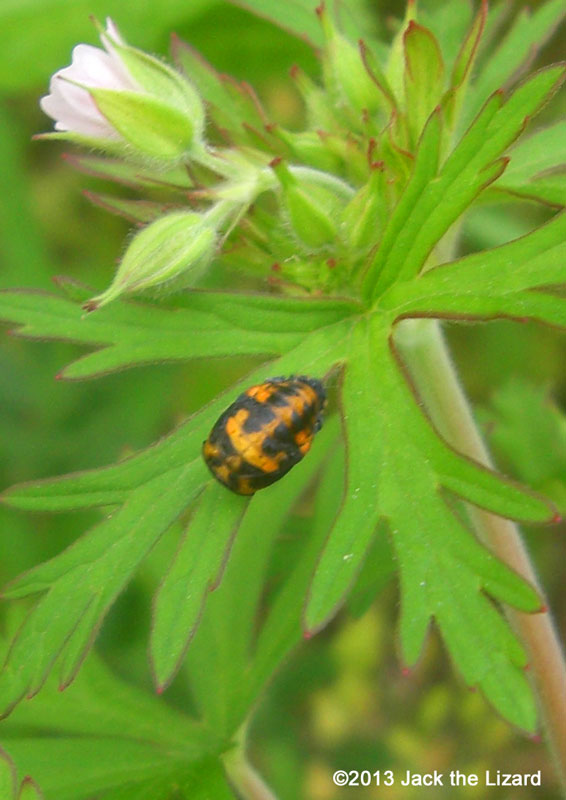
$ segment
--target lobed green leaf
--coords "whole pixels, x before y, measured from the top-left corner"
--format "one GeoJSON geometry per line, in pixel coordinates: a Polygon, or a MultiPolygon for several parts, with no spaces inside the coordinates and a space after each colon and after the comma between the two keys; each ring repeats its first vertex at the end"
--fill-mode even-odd
{"type": "Polygon", "coordinates": [[[379,382],[376,374],[372,343],[367,323],[363,320],[352,333],[350,356],[344,374],[342,390],[342,410],[347,451],[346,480],[341,506],[331,529],[311,584],[305,612],[305,626],[307,631],[315,631],[324,625],[346,593],[360,569],[382,513],[378,502],[379,492],[378,484],[384,461],[381,450],[384,434],[379,382]],[[371,439],[366,435],[371,430],[371,439]]]}
{"type": "Polygon", "coordinates": [[[323,471],[314,502],[313,514],[310,523],[307,543],[302,550],[292,571],[288,574],[280,591],[270,605],[268,613],[258,633],[251,669],[250,684],[254,688],[263,686],[274,670],[291,648],[300,641],[303,633],[302,620],[305,598],[323,545],[339,507],[344,485],[344,459],[340,457],[342,448],[336,447],[339,430],[339,422],[336,415],[327,421],[317,443],[318,451],[322,449],[323,471]]]}
{"type": "Polygon", "coordinates": [[[300,372],[322,377],[335,365],[344,360],[352,322],[346,320],[336,326],[314,332],[302,339],[299,346],[277,360],[261,366],[235,384],[204,408],[200,410],[172,433],[154,445],[119,463],[105,468],[71,474],[66,476],[18,485],[4,492],[3,499],[7,504],[20,508],[38,510],[65,510],[86,508],[96,505],[114,505],[124,502],[132,489],[174,468],[180,468],[195,458],[215,421],[231,401],[247,387],[277,374],[296,374],[300,372]]]}
{"type": "Polygon", "coordinates": [[[484,303],[489,317],[495,309],[503,309],[510,304],[515,304],[513,316],[517,316],[517,303],[536,303],[552,305],[553,301],[540,294],[524,291],[531,289],[561,284],[564,280],[564,260],[566,256],[566,213],[560,213],[549,222],[523,237],[491,250],[479,252],[450,263],[434,268],[410,283],[392,289],[381,298],[381,305],[388,310],[395,309],[401,316],[410,316],[418,311],[434,316],[434,311],[459,309],[463,314],[468,309],[470,316],[477,312],[473,305],[476,296],[481,307],[484,303]],[[513,300],[514,293],[520,293],[520,298],[513,300]]]}
{"type": "Polygon", "coordinates": [[[61,378],[81,379],[133,365],[162,360],[199,358],[231,354],[238,355],[259,353],[278,354],[298,345],[306,333],[333,323],[349,315],[356,306],[352,301],[300,299],[280,296],[197,292],[187,293],[185,308],[173,310],[149,306],[116,303],[86,315],[79,305],[60,297],[42,293],[13,290],[0,293],[0,318],[21,324],[18,334],[36,338],[53,338],[100,346],[104,349],[81,358],[61,372],[61,378]]]}
{"type": "Polygon", "coordinates": [[[375,320],[366,330],[361,322],[352,338],[352,356],[344,372],[343,410],[348,441],[347,486],[342,511],[331,531],[311,585],[310,602],[306,610],[306,626],[321,625],[342,600],[362,562],[379,518],[387,520],[401,570],[402,601],[401,638],[404,659],[411,664],[417,659],[431,619],[436,620],[459,669],[470,684],[479,685],[502,714],[528,730],[534,729],[534,708],[527,683],[519,678],[527,659],[521,647],[482,589],[501,602],[511,603],[525,611],[539,611],[541,603],[536,591],[477,542],[447,504],[446,489],[497,513],[541,521],[550,517],[551,509],[544,500],[454,452],[437,436],[416,402],[388,345],[388,327],[375,320]],[[361,488],[357,498],[364,503],[357,517],[352,486],[361,488]],[[497,689],[498,682],[507,681],[512,688],[506,694],[497,689]],[[347,516],[349,524],[341,529],[341,513],[347,516]],[[363,433],[372,430],[371,438],[363,433]],[[352,385],[346,383],[350,373],[352,385]]]}
{"type": "MultiPolygon", "coordinates": [[[[61,693],[52,676],[39,695],[29,702],[20,704],[9,720],[3,721],[3,739],[23,770],[35,775],[50,797],[74,799],[78,796],[156,800],[170,797],[173,790],[182,791],[181,797],[203,797],[199,791],[216,792],[218,777],[224,775],[218,757],[228,744],[212,732],[175,709],[156,696],[118,678],[94,654],[87,662],[74,684],[61,693]],[[114,761],[108,754],[113,749],[116,765],[99,761],[101,757],[114,761]],[[210,782],[206,782],[205,767],[210,771],[210,782]],[[139,758],[148,760],[150,768],[139,762],[139,758]],[[22,731],[33,731],[33,736],[22,736],[22,731]]],[[[212,796],[224,797],[220,792],[212,796]]]]}
{"type": "Polygon", "coordinates": [[[418,465],[423,456],[409,447],[390,469],[384,481],[383,494],[401,573],[402,588],[400,633],[403,658],[409,666],[417,660],[431,618],[435,619],[453,658],[468,684],[481,687],[487,697],[504,716],[529,731],[534,728],[535,710],[527,681],[517,686],[516,678],[526,663],[526,655],[505,622],[490,602],[480,591],[482,587],[505,602],[516,602],[532,611],[540,607],[540,601],[534,591],[476,542],[451,512],[436,490],[430,475],[418,465]],[[503,698],[494,688],[500,681],[516,688],[503,698]]]}
{"type": "MultiPolygon", "coordinates": [[[[332,422],[317,434],[311,452],[283,480],[256,494],[241,523],[221,583],[208,597],[201,623],[190,646],[187,668],[190,677],[192,691],[201,714],[213,730],[223,736],[231,736],[245,720],[251,705],[278,662],[278,658],[300,639],[300,620],[304,593],[291,594],[286,586],[280,598],[274,604],[263,625],[257,631],[257,619],[265,610],[265,584],[267,569],[274,545],[288,514],[315,476],[335,439],[336,428],[332,422]],[[253,653],[257,635],[257,651],[253,653]]],[[[298,564],[290,578],[291,584],[306,590],[316,555],[315,545],[313,541],[306,547],[306,562],[298,564]]]]}
{"type": "Polygon", "coordinates": [[[527,7],[520,12],[510,29],[497,49],[488,56],[468,96],[462,119],[462,127],[466,126],[478,112],[484,101],[486,96],[508,84],[519,73],[521,69],[532,57],[534,52],[543,45],[566,14],[566,9],[562,0],[551,0],[541,5],[533,14],[527,7]]]}
{"type": "Polygon", "coordinates": [[[201,496],[173,561],[161,584],[153,604],[153,620],[150,642],[150,653],[156,684],[161,691],[171,681],[178,669],[203,610],[207,594],[219,581],[230,546],[250,498],[227,496],[226,488],[212,480],[201,496]]]}
{"type": "Polygon", "coordinates": [[[24,574],[5,591],[6,596],[17,597],[40,591],[47,591],[29,614],[12,643],[0,680],[0,706],[5,714],[25,695],[32,696],[41,688],[58,655],[64,654],[61,684],[66,685],[73,677],[108,609],[154,544],[192,500],[203,482],[204,465],[199,459],[196,463],[164,473],[133,492],[125,505],[108,519],[60,555],[24,574]]]}
{"type": "Polygon", "coordinates": [[[436,174],[439,162],[441,139],[441,121],[439,111],[435,111],[431,116],[423,132],[417,151],[412,174],[404,192],[388,222],[377,250],[367,269],[364,279],[364,292],[368,295],[382,285],[393,280],[399,271],[403,256],[398,254],[405,252],[410,244],[411,238],[406,237],[414,207],[418,207],[419,200],[436,174]]]}
{"type": "MultiPolygon", "coordinates": [[[[519,87],[502,107],[500,94],[491,97],[480,114],[443,165],[435,181],[429,176],[416,197],[410,195],[415,176],[410,181],[390,220],[377,253],[366,274],[364,291],[369,295],[376,297],[396,281],[411,278],[422,268],[431,251],[451,225],[471,203],[481,190],[498,178],[505,166],[505,162],[495,162],[521,132],[528,117],[533,116],[564,80],[565,72],[562,66],[545,69],[519,87]]],[[[418,153],[414,168],[416,176],[418,157],[418,153]]],[[[420,145],[425,141],[426,130],[420,145]]]]}
{"type": "Polygon", "coordinates": [[[428,118],[440,101],[444,85],[444,64],[438,43],[434,35],[431,31],[411,20],[404,34],[405,62],[405,107],[413,141],[416,142],[428,118]]]}

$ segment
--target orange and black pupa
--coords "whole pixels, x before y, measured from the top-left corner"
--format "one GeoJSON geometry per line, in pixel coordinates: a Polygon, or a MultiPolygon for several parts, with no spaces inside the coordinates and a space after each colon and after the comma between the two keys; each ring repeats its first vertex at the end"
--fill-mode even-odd
{"type": "Polygon", "coordinates": [[[204,460],[215,478],[232,491],[242,495],[250,495],[280,479],[307,454],[310,448],[315,434],[321,427],[326,395],[321,380],[305,376],[289,376],[272,378],[249,388],[236,399],[217,420],[202,448],[204,460]]]}

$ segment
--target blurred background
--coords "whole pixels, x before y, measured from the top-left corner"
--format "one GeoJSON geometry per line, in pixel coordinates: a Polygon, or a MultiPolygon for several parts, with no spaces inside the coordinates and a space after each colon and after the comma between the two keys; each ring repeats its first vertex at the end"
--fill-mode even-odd
{"type": "MultiPolygon", "coordinates": [[[[52,127],[37,105],[53,71],[69,63],[71,50],[77,42],[98,43],[89,15],[114,18],[128,42],[165,57],[172,31],[196,47],[217,69],[253,84],[272,118],[291,128],[300,128],[303,110],[288,73],[295,62],[315,78],[320,67],[309,45],[224,0],[163,0],[159,3],[112,0],[3,0],[0,6],[0,161],[3,177],[0,193],[0,286],[54,290],[53,276],[67,275],[99,291],[108,284],[131,226],[90,204],[82,189],[106,190],[102,183],[73,171],[63,160],[61,144],[32,141],[33,135],[52,127]]],[[[326,631],[300,648],[278,673],[258,709],[250,732],[254,762],[280,798],[324,800],[346,796],[365,798],[384,796],[377,788],[340,789],[332,785],[331,772],[337,768],[425,772],[439,770],[527,772],[544,770],[541,789],[481,789],[481,797],[550,799],[559,796],[544,744],[513,730],[458,679],[433,632],[418,668],[404,676],[396,655],[397,586],[391,580],[368,611],[357,619],[343,612],[326,631]]],[[[55,381],[56,373],[82,351],[73,345],[13,338],[6,326],[0,336],[0,486],[106,464],[148,445],[254,365],[254,361],[218,359],[213,362],[147,366],[83,383],[55,381]]],[[[462,377],[501,470],[562,501],[566,498],[566,334],[539,325],[492,322],[481,325],[451,324],[445,327],[462,377]]],[[[111,612],[99,640],[99,650],[116,673],[152,690],[146,652],[151,597],[162,554],[158,549],[111,612]]],[[[0,507],[0,578],[2,582],[60,551],[98,519],[98,513],[31,515],[0,507]]],[[[550,215],[550,211],[526,203],[481,207],[467,220],[462,243],[464,250],[483,249],[523,234],[550,215]]],[[[566,589],[554,565],[564,563],[566,526],[524,531],[564,639],[566,635],[566,589]]],[[[388,39],[404,3],[354,0],[374,34],[388,39]]],[[[536,57],[541,65],[564,58],[564,28],[536,57]]],[[[564,115],[564,92],[543,115],[546,122],[564,115]]],[[[419,797],[423,789],[388,788],[389,799],[419,797]]],[[[183,704],[184,689],[176,684],[166,699],[183,704]]],[[[465,796],[479,790],[447,789],[453,797],[465,796]]],[[[301,528],[299,515],[290,521],[290,536],[301,528]]],[[[14,621],[0,616],[3,630],[14,621]]]]}

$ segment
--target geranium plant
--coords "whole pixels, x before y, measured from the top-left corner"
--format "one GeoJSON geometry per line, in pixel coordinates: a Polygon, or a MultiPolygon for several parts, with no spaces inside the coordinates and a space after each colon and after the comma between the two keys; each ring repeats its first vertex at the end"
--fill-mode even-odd
{"type": "MultiPolygon", "coordinates": [[[[562,86],[566,72],[561,63],[527,75],[523,67],[565,14],[563,0],[549,0],[528,21],[518,16],[494,50],[493,38],[504,12],[481,3],[470,20],[462,3],[439,4],[426,13],[411,1],[388,49],[349,20],[347,34],[329,6],[301,3],[292,26],[314,38],[321,65],[320,83],[296,68],[291,75],[305,106],[305,129],[288,130],[266,114],[252,89],[219,74],[186,44],[174,38],[172,66],[129,45],[111,20],[100,33],[104,50],[78,45],[71,66],[55,74],[41,107],[55,120],[55,132],[42,135],[84,147],[68,160],[80,170],[137,190],[140,197],[91,194],[92,200],[141,226],[130,240],[110,287],[95,293],[68,279],[59,279],[59,292],[7,291],[0,295],[0,314],[26,336],[74,341],[92,348],[57,377],[75,381],[150,362],[263,355],[263,363],[150,448],[106,468],[18,485],[4,492],[4,502],[21,509],[51,511],[102,508],[102,521],[63,552],[14,579],[3,590],[4,599],[37,598],[10,644],[0,679],[0,708],[6,716],[25,698],[41,693],[16,720],[55,703],[62,731],[69,735],[97,731],[93,760],[110,762],[108,770],[89,769],[69,782],[37,765],[34,774],[48,798],[178,798],[273,797],[246,760],[244,732],[255,702],[279,664],[301,639],[318,633],[363,583],[367,607],[387,574],[397,571],[400,591],[399,652],[404,668],[416,664],[433,620],[458,671],[507,721],[532,734],[543,721],[560,770],[566,768],[565,672],[543,594],[512,520],[551,525],[559,521],[564,507],[493,470],[448,355],[439,320],[534,320],[566,328],[566,303],[558,290],[566,275],[566,188],[563,125],[536,128],[533,119],[562,86]],[[218,415],[248,386],[278,374],[323,379],[330,397],[327,418],[308,456],[280,481],[250,498],[232,494],[210,476],[200,449],[218,415]],[[177,530],[178,547],[154,597],[149,651],[155,687],[162,694],[183,666],[195,705],[189,717],[114,679],[89,651],[107,612],[162,536],[177,530]],[[553,211],[548,221],[527,235],[492,249],[462,255],[459,235],[463,218],[473,205],[504,198],[527,199],[553,211]],[[266,575],[273,548],[290,512],[302,498],[311,515],[297,561],[286,565],[277,592],[267,592],[266,575]],[[160,199],[144,199],[144,190],[159,185],[160,199]],[[55,700],[49,693],[52,684],[66,690],[55,700]]],[[[257,3],[258,8],[285,22],[283,11],[257,3]]],[[[25,748],[9,736],[7,749],[17,756],[25,748]]]]}

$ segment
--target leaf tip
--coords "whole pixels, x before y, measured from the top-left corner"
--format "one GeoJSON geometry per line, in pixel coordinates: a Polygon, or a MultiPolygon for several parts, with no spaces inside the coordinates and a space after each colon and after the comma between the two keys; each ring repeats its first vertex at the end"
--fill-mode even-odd
{"type": "MultiPolygon", "coordinates": [[[[415,21],[414,19],[410,19],[404,33],[403,38],[407,37],[407,35],[413,32],[416,28],[420,27],[415,21]]],[[[411,5],[411,2],[407,2],[407,6],[411,5]]]]}
{"type": "Polygon", "coordinates": [[[76,676],[77,670],[75,669],[71,675],[64,678],[59,682],[58,686],[58,690],[60,693],[65,691],[70,685],[73,681],[76,676]]]}
{"type": "Polygon", "coordinates": [[[402,676],[407,678],[411,676],[412,674],[412,668],[406,665],[405,665],[403,666],[402,666],[400,671],[402,676]]]}

